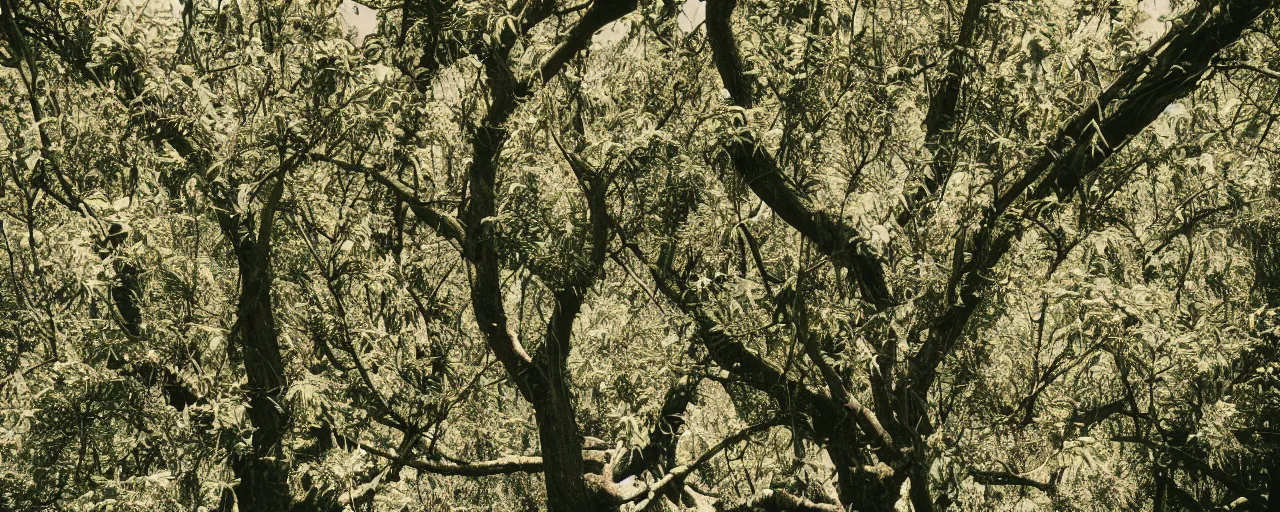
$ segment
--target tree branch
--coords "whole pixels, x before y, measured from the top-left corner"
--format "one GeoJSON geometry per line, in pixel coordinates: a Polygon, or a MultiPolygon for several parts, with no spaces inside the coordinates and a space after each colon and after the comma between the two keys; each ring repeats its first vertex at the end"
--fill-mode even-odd
{"type": "Polygon", "coordinates": [[[1057,487],[1052,484],[1038,481],[1009,472],[1003,471],[992,471],[970,470],[970,474],[977,483],[990,486],[1027,486],[1035,488],[1043,492],[1048,493],[1054,492],[1057,487]]]}
{"type": "Polygon", "coordinates": [[[1116,414],[1125,412],[1128,402],[1127,398],[1122,398],[1099,405],[1084,411],[1075,410],[1066,420],[1069,434],[1065,437],[1074,437],[1070,435],[1073,431],[1086,432],[1093,426],[1103,421],[1116,414]]]}
{"type": "Polygon", "coordinates": [[[925,119],[926,134],[925,146],[932,154],[932,175],[927,175],[920,186],[908,197],[906,205],[897,218],[898,225],[906,225],[918,214],[925,213],[918,210],[922,201],[937,193],[940,187],[947,182],[955,168],[959,153],[959,137],[956,120],[962,86],[968,70],[965,64],[972,57],[966,52],[973,43],[982,11],[989,0],[968,0],[958,35],[948,57],[948,64],[938,88],[930,99],[929,106],[925,119]]]}
{"type": "Polygon", "coordinates": [[[684,414],[688,406],[697,395],[697,390],[702,381],[700,377],[686,375],[680,377],[668,390],[654,425],[650,432],[647,443],[643,448],[633,451],[631,457],[615,469],[613,474],[615,481],[632,476],[636,476],[648,471],[656,473],[664,463],[674,463],[675,451],[679,431],[685,424],[684,414]]]}
{"type": "MultiPolygon", "coordinates": [[[[863,237],[845,222],[819,210],[788,182],[774,156],[759,145],[754,137],[744,131],[733,136],[726,149],[731,157],[735,171],[760,199],[777,215],[811,241],[819,252],[829,257],[835,265],[848,270],[858,286],[864,299],[881,309],[894,303],[886,282],[884,266],[863,237]]],[[[729,23],[737,0],[707,0],[706,25],[716,67],[734,105],[747,109],[753,108],[752,77],[748,77],[729,23]]]]}
{"type": "Polygon", "coordinates": [[[511,456],[485,461],[461,463],[420,460],[403,460],[397,455],[371,446],[365,443],[358,443],[361,449],[376,456],[403,463],[406,467],[410,467],[426,473],[457,476],[468,476],[472,477],[519,473],[538,473],[544,470],[542,457],[511,456]]]}
{"type": "Polygon", "coordinates": [[[1179,448],[1160,444],[1146,439],[1134,436],[1116,436],[1111,439],[1117,442],[1138,444],[1176,457],[1189,467],[1218,482],[1232,492],[1245,497],[1254,503],[1267,503],[1266,499],[1262,493],[1245,485],[1220,469],[1214,467],[1207,462],[1179,448]]]}
{"type": "Polygon", "coordinates": [[[1245,70],[1254,72],[1268,78],[1276,80],[1280,80],[1280,72],[1268,68],[1264,66],[1242,62],[1237,63],[1225,63],[1215,65],[1215,69],[1223,71],[1234,70],[1245,70]]]}
{"type": "Polygon", "coordinates": [[[364,174],[369,176],[392,192],[397,198],[406,203],[418,218],[426,225],[438,234],[454,243],[460,249],[465,240],[464,228],[460,222],[451,215],[435,208],[418,198],[417,194],[406,184],[396,178],[385,173],[382,169],[340,160],[318,152],[312,152],[310,156],[312,160],[329,163],[349,172],[364,174]]]}
{"type": "Polygon", "coordinates": [[[1169,104],[1195,90],[1201,79],[1211,72],[1215,55],[1241,37],[1243,31],[1266,11],[1275,8],[1275,3],[1267,0],[1201,0],[1195,9],[1175,21],[1175,28],[1128,64],[1118,78],[1092,102],[1069,119],[1046,145],[1045,149],[1020,180],[999,197],[996,210],[1003,211],[1034,184],[1038,183],[1027,199],[1041,199],[1053,194],[1063,199],[1074,193],[1085,178],[1159,116],[1169,104]]]}
{"type": "Polygon", "coordinates": [[[581,442],[564,366],[570,348],[569,339],[585,288],[571,285],[556,291],[556,308],[548,325],[544,351],[548,364],[536,364],[524,350],[509,325],[503,301],[501,276],[502,263],[495,244],[496,193],[498,164],[507,135],[505,122],[528,97],[533,82],[544,83],[558,74],[567,62],[587,47],[592,36],[599,28],[635,9],[635,2],[620,0],[597,0],[570,31],[568,38],[543,63],[537,75],[516,83],[507,56],[516,39],[506,30],[497,46],[483,60],[490,87],[490,105],[481,125],[471,134],[472,160],[468,170],[470,197],[465,216],[463,256],[472,266],[471,298],[473,314],[486,341],[524,397],[534,407],[542,449],[548,468],[543,472],[551,511],[584,510],[590,501],[583,475],[583,460],[577,445],[581,442]]]}
{"type": "MultiPolygon", "coordinates": [[[[666,492],[668,485],[678,485],[692,472],[728,447],[743,441],[755,434],[785,423],[782,418],[776,418],[771,420],[750,426],[724,439],[704,452],[696,459],[688,464],[682,465],[673,469],[655,483],[640,489],[630,496],[623,497],[621,503],[627,503],[639,500],[643,498],[647,501],[660,496],[666,492]]],[[[641,505],[638,509],[645,509],[641,505]]]]}
{"type": "Polygon", "coordinates": [[[776,489],[764,489],[754,497],[746,502],[727,510],[729,512],[752,512],[756,511],[775,512],[841,512],[841,508],[835,505],[819,503],[776,489]]]}
{"type": "Polygon", "coordinates": [[[987,274],[1011,247],[1013,239],[1025,229],[1027,217],[1043,214],[1043,208],[1027,208],[1017,214],[1006,213],[1016,201],[1032,202],[1045,199],[1052,195],[1065,199],[1074,194],[1085,178],[1095,172],[1111,156],[1162,113],[1169,104],[1191,92],[1208,72],[1217,53],[1240,38],[1243,31],[1268,9],[1274,8],[1274,2],[1259,0],[1202,0],[1196,8],[1174,24],[1183,28],[1172,30],[1145,52],[1131,61],[1117,79],[1093,101],[1066,121],[1021,178],[1002,194],[987,213],[979,233],[958,243],[957,249],[973,254],[971,261],[959,267],[950,280],[954,289],[948,292],[949,308],[929,326],[929,337],[909,362],[914,373],[911,384],[917,393],[924,393],[935,382],[937,366],[954,348],[990,281],[987,274]]]}
{"type": "MultiPolygon", "coordinates": [[[[594,0],[589,8],[570,31],[565,41],[555,48],[544,60],[539,69],[537,79],[544,84],[557,75],[572,58],[588,47],[594,34],[607,25],[619,19],[637,8],[639,0],[594,0]]],[[[534,81],[532,77],[525,82],[534,81]]]]}

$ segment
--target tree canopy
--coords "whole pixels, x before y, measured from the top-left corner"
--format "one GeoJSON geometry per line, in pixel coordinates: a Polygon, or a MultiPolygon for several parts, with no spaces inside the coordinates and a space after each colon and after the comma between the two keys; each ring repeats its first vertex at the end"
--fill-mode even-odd
{"type": "Polygon", "coordinates": [[[0,390],[0,511],[609,511],[1280,510],[1280,3],[1275,0],[369,0],[0,0],[0,390]]]}

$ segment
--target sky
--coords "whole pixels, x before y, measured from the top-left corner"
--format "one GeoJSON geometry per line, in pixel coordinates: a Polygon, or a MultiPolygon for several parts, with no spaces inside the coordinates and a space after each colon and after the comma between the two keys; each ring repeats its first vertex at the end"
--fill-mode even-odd
{"type": "Polygon", "coordinates": [[[1138,25],[1138,31],[1145,36],[1149,37],[1153,40],[1162,36],[1169,26],[1169,23],[1160,21],[1160,18],[1170,13],[1171,7],[1169,0],[1141,0],[1140,6],[1150,17],[1138,25]]]}
{"type": "Polygon", "coordinates": [[[339,12],[346,26],[354,33],[356,46],[360,46],[366,36],[373,33],[377,26],[377,10],[352,0],[343,0],[339,7],[339,12]]]}

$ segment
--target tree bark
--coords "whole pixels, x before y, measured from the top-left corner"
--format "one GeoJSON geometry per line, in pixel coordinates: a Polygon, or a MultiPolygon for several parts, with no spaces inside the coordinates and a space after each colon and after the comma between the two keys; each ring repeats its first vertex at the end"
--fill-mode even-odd
{"type": "Polygon", "coordinates": [[[269,267],[265,264],[248,262],[242,256],[240,272],[243,284],[238,311],[239,315],[238,335],[243,353],[243,363],[248,379],[249,406],[247,413],[254,428],[251,455],[237,462],[237,472],[241,482],[236,492],[241,512],[262,512],[287,510],[291,502],[288,479],[289,472],[283,451],[283,440],[287,429],[288,415],[283,403],[286,381],[271,302],[271,288],[269,267]]]}
{"type": "MultiPolygon", "coordinates": [[[[571,59],[588,46],[592,36],[602,27],[634,10],[638,4],[633,0],[596,0],[570,31],[566,39],[541,62],[536,75],[519,81],[512,75],[507,56],[518,35],[509,30],[501,34],[499,46],[483,59],[490,86],[490,106],[481,126],[472,135],[472,161],[469,171],[470,201],[465,212],[464,257],[471,263],[474,276],[471,288],[473,312],[487,342],[521,393],[533,405],[541,444],[548,510],[552,512],[573,512],[589,510],[605,504],[595,503],[586,485],[581,437],[576,421],[565,366],[569,352],[572,326],[581,306],[582,295],[597,273],[572,279],[555,292],[555,309],[549,322],[542,352],[535,358],[530,356],[509,326],[502,300],[501,264],[494,242],[495,230],[492,224],[496,211],[496,188],[499,159],[507,136],[504,124],[527,97],[535,84],[542,84],[556,76],[571,59]]],[[[603,250],[597,237],[591,250],[603,257],[603,250]]]]}
{"type": "Polygon", "coordinates": [[[240,481],[235,491],[240,512],[271,512],[288,510],[292,501],[288,480],[289,470],[283,447],[283,441],[288,428],[289,416],[283,400],[287,382],[276,328],[271,294],[272,286],[270,237],[272,209],[282,190],[284,177],[280,175],[271,196],[261,214],[264,218],[256,234],[253,229],[251,219],[231,212],[230,203],[223,198],[219,218],[224,234],[235,249],[241,282],[241,289],[237,311],[238,317],[234,334],[242,351],[242,363],[247,377],[249,405],[246,412],[254,428],[250,453],[234,462],[233,469],[240,481]]]}

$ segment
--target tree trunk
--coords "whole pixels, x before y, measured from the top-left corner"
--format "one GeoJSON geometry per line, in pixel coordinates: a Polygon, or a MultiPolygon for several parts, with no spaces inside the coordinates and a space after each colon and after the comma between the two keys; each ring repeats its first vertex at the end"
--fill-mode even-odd
{"type": "Polygon", "coordinates": [[[573,410],[565,389],[560,391],[548,390],[550,395],[547,400],[535,405],[535,416],[538,427],[544,465],[544,478],[546,487],[549,512],[570,512],[591,510],[590,498],[583,477],[585,473],[582,452],[582,438],[578,431],[573,410]]]}
{"type": "MultiPolygon", "coordinates": [[[[867,512],[886,512],[893,511],[901,496],[901,484],[905,478],[884,465],[876,467],[870,466],[870,458],[858,447],[829,438],[824,444],[837,472],[837,491],[841,504],[852,509],[867,512]]],[[[837,435],[842,435],[838,432],[828,432],[837,435]]]]}
{"type": "Polygon", "coordinates": [[[283,405],[286,382],[271,301],[271,280],[268,255],[259,255],[252,242],[242,241],[238,251],[242,286],[238,312],[237,335],[243,351],[242,358],[248,382],[249,405],[247,415],[254,429],[250,454],[236,462],[234,469],[241,481],[236,492],[240,512],[275,512],[288,510],[291,501],[287,462],[284,457],[282,443],[287,427],[288,417],[283,405]]]}

